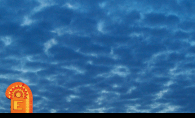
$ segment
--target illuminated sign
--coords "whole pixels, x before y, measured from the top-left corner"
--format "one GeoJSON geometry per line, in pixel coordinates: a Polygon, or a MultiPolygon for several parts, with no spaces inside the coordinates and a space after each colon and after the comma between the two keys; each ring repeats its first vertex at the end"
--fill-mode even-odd
{"type": "Polygon", "coordinates": [[[33,96],[31,91],[29,87],[25,84],[21,82],[17,82],[12,84],[7,88],[7,89],[5,94],[8,99],[11,99],[11,113],[33,113],[33,96]]]}

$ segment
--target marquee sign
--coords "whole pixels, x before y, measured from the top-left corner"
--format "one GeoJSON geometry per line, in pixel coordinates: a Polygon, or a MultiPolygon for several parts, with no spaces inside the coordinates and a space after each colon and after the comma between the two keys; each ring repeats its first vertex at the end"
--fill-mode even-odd
{"type": "Polygon", "coordinates": [[[31,91],[29,87],[25,84],[21,82],[17,82],[12,84],[7,88],[7,89],[5,94],[8,99],[11,99],[11,113],[33,113],[33,96],[31,91]]]}

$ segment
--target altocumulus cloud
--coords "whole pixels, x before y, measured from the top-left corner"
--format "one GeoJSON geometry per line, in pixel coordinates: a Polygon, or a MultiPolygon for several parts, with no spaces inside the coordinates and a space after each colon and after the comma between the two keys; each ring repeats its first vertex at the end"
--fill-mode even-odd
{"type": "Polygon", "coordinates": [[[49,54],[48,53],[49,49],[56,45],[57,45],[57,41],[54,39],[52,39],[50,40],[45,43],[44,44],[44,49],[45,53],[49,54]]]}
{"type": "Polygon", "coordinates": [[[195,46],[195,7],[194,9],[195,2],[191,0],[86,0],[57,0],[59,1],[51,0],[0,0],[0,80],[1,84],[0,91],[0,112],[10,113],[10,101],[4,95],[6,89],[11,83],[18,82],[25,82],[31,89],[34,96],[34,113],[69,113],[82,112],[86,113],[95,112],[100,113],[143,112],[154,113],[171,112],[181,112],[185,113],[194,112],[195,106],[194,86],[195,70],[194,58],[195,46]]]}

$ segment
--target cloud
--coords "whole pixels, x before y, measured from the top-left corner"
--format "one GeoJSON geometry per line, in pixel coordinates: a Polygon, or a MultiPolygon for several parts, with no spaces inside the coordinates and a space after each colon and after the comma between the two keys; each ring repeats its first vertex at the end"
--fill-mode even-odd
{"type": "Polygon", "coordinates": [[[34,13],[35,13],[39,12],[48,7],[50,7],[56,5],[56,3],[52,0],[37,0],[37,1],[39,4],[39,6],[38,6],[33,9],[34,13]]]}
{"type": "Polygon", "coordinates": [[[73,95],[71,95],[66,98],[67,102],[70,102],[75,99],[78,99],[80,97],[73,95]]]}
{"type": "Polygon", "coordinates": [[[134,87],[130,88],[127,92],[129,94],[131,94],[135,89],[136,91],[136,87],[134,87]]]}
{"type": "Polygon", "coordinates": [[[75,36],[76,35],[81,36],[88,37],[88,36],[87,32],[86,34],[81,33],[83,32],[79,30],[71,27],[72,26],[67,26],[63,27],[57,28],[51,31],[52,33],[56,33],[58,36],[68,35],[66,34],[70,35],[74,35],[75,36]]]}
{"type": "Polygon", "coordinates": [[[155,110],[156,111],[155,109],[161,109],[156,112],[157,113],[174,113],[179,109],[182,107],[176,105],[172,105],[169,103],[160,103],[156,102],[150,105],[151,109],[155,110]]]}
{"type": "Polygon", "coordinates": [[[79,9],[79,5],[77,4],[65,3],[67,4],[65,4],[62,6],[72,10],[78,10],[79,9]]]}
{"type": "Polygon", "coordinates": [[[62,68],[76,72],[74,73],[76,74],[85,74],[85,70],[83,69],[81,69],[75,66],[71,65],[69,66],[63,66],[62,68]]]}
{"type": "Polygon", "coordinates": [[[171,81],[169,81],[165,84],[163,85],[166,87],[168,87],[174,84],[174,82],[170,80],[171,81]]]}
{"type": "Polygon", "coordinates": [[[28,26],[33,24],[34,22],[35,21],[31,19],[27,16],[25,16],[22,24],[20,25],[23,26],[28,26]]]}
{"type": "Polygon", "coordinates": [[[97,30],[101,33],[104,33],[102,34],[106,33],[105,28],[105,23],[103,21],[99,21],[101,22],[98,22],[97,26],[97,30]]]}
{"type": "Polygon", "coordinates": [[[114,74],[119,75],[117,76],[125,77],[130,74],[130,72],[128,68],[124,66],[116,66],[112,71],[111,69],[111,73],[114,74]]]}
{"type": "Polygon", "coordinates": [[[126,105],[127,108],[126,112],[129,113],[148,113],[151,111],[148,109],[138,109],[142,106],[140,104],[137,104],[133,105],[128,105],[130,106],[126,105]]]}
{"type": "Polygon", "coordinates": [[[104,108],[99,108],[91,109],[87,109],[87,112],[92,113],[105,113],[105,112],[107,108],[106,108],[102,107],[104,108]]]}
{"type": "Polygon", "coordinates": [[[50,40],[45,43],[44,44],[44,51],[47,55],[49,52],[48,53],[49,50],[50,49],[54,46],[58,44],[58,42],[54,39],[52,39],[50,40]]]}
{"type": "Polygon", "coordinates": [[[53,113],[57,113],[57,110],[53,109],[51,109],[50,112],[53,113]]]}
{"type": "Polygon", "coordinates": [[[99,7],[104,8],[106,7],[107,3],[105,2],[101,2],[103,3],[99,3],[99,7]]]}
{"type": "Polygon", "coordinates": [[[164,95],[165,94],[170,91],[168,89],[164,89],[166,90],[163,90],[156,94],[157,98],[154,100],[159,99],[161,99],[164,95]]]}
{"type": "Polygon", "coordinates": [[[12,41],[12,37],[10,36],[6,36],[4,37],[0,37],[0,41],[2,41],[3,42],[5,46],[7,46],[11,45],[12,41]]]}
{"type": "Polygon", "coordinates": [[[101,73],[96,76],[97,77],[101,77],[108,78],[112,77],[117,76],[124,78],[131,74],[130,69],[129,71],[128,67],[120,65],[116,66],[115,66],[109,71],[111,72],[105,73],[101,73]]]}

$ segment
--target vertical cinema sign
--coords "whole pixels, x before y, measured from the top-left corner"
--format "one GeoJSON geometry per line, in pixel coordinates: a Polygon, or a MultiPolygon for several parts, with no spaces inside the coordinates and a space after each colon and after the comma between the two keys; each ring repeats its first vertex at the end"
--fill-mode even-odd
{"type": "Polygon", "coordinates": [[[33,96],[31,91],[29,87],[25,84],[21,82],[17,82],[12,84],[7,88],[7,89],[5,94],[8,99],[11,99],[11,113],[33,113],[33,96]]]}

